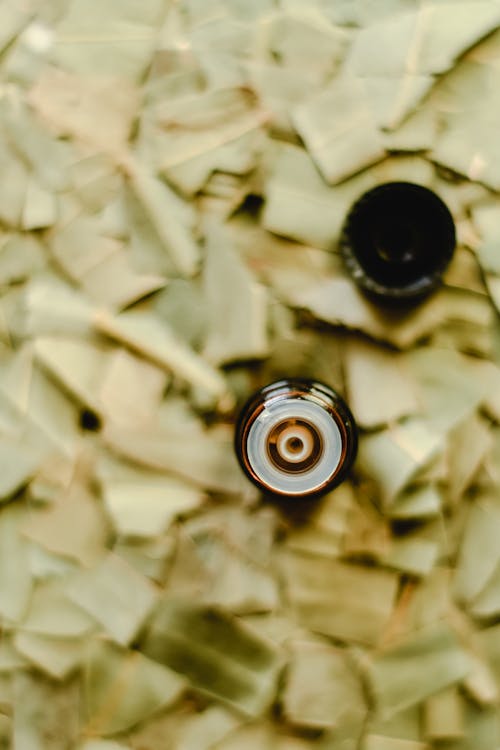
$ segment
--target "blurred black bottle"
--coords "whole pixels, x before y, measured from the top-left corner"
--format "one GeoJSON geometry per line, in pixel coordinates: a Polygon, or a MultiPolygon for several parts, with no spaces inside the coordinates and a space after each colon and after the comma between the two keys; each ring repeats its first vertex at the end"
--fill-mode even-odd
{"type": "Polygon", "coordinates": [[[390,182],[378,186],[362,195],[351,208],[344,223],[341,239],[341,250],[346,267],[357,285],[369,296],[378,302],[406,305],[419,302],[440,284],[442,276],[452,257],[456,242],[455,225],[449,209],[435,193],[424,187],[410,182],[390,182]]]}

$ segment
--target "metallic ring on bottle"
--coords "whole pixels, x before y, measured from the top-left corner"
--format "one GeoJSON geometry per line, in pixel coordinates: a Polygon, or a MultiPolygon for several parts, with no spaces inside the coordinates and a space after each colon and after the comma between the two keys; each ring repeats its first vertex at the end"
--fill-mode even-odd
{"type": "Polygon", "coordinates": [[[443,201],[431,190],[420,185],[407,182],[390,182],[378,186],[362,195],[351,208],[344,223],[340,244],[345,265],[352,278],[363,291],[380,301],[405,303],[419,301],[437,286],[453,255],[456,242],[455,226],[452,215],[443,201]]]}
{"type": "Polygon", "coordinates": [[[357,450],[357,431],[353,416],[344,401],[333,389],[322,383],[309,380],[291,379],[277,381],[266,386],[251,397],[244,406],[237,421],[235,436],[235,449],[239,462],[249,479],[263,492],[282,496],[300,498],[318,496],[330,490],[344,479],[355,458],[357,450]]]}

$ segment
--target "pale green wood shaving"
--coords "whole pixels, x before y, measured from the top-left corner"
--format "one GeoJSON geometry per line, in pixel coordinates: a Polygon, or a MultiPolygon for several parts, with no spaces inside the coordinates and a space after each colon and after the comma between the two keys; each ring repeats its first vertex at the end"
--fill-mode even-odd
{"type": "Polygon", "coordinates": [[[0,143],[0,163],[1,167],[0,186],[2,193],[5,197],[0,208],[0,218],[3,224],[15,228],[20,228],[22,223],[22,218],[25,201],[26,192],[28,187],[29,175],[27,168],[21,159],[6,147],[5,143],[0,143]]]}
{"type": "Polygon", "coordinates": [[[33,277],[23,290],[15,323],[17,327],[16,333],[22,337],[31,338],[36,335],[51,334],[61,334],[82,335],[90,332],[92,328],[92,320],[93,306],[91,302],[63,281],[51,275],[33,277]]]}
{"type": "Polygon", "coordinates": [[[348,515],[341,547],[344,558],[362,561],[381,561],[389,552],[391,537],[389,526],[379,510],[365,494],[360,503],[354,503],[351,507],[348,515]]]}
{"type": "Polygon", "coordinates": [[[491,451],[493,440],[486,422],[474,416],[466,419],[452,430],[449,436],[448,447],[449,479],[448,488],[449,496],[457,503],[464,491],[469,487],[480,467],[487,461],[487,457],[491,451]]]}
{"type": "Polygon", "coordinates": [[[322,78],[315,69],[307,69],[303,65],[291,69],[252,59],[246,63],[245,68],[252,86],[258,94],[263,105],[268,113],[268,122],[273,132],[294,137],[295,133],[291,114],[297,105],[312,94],[319,92],[322,82],[322,78]]]}
{"type": "Polygon", "coordinates": [[[216,706],[209,707],[204,711],[187,718],[180,729],[176,741],[178,750],[210,750],[237,727],[239,723],[235,715],[222,707],[216,706]]]}
{"type": "Polygon", "coordinates": [[[70,183],[68,170],[74,158],[75,144],[58,139],[54,133],[47,129],[34,111],[29,107],[25,101],[7,100],[2,101],[3,126],[7,137],[14,150],[22,159],[29,169],[30,175],[38,181],[40,186],[51,192],[58,192],[66,189],[70,183]]]}
{"type": "Polygon", "coordinates": [[[497,386],[481,375],[481,371],[476,368],[474,360],[451,350],[441,350],[428,347],[413,352],[409,355],[408,364],[411,371],[418,379],[423,406],[430,428],[441,432],[456,428],[461,421],[471,415],[497,386]]]}
{"type": "Polygon", "coordinates": [[[429,746],[425,743],[416,741],[393,738],[372,734],[367,734],[364,746],[364,750],[428,750],[429,746]]]}
{"type": "Polygon", "coordinates": [[[104,310],[95,312],[94,323],[96,330],[125,345],[146,358],[176,374],[204,392],[209,402],[225,404],[226,408],[232,405],[232,398],[228,391],[223,375],[197,354],[171,331],[158,317],[147,312],[126,312],[115,317],[104,310]]]}
{"type": "Polygon", "coordinates": [[[120,189],[123,183],[113,161],[106,155],[97,154],[72,163],[70,167],[71,180],[75,195],[80,201],[84,209],[91,212],[98,212],[96,217],[99,223],[102,232],[115,237],[124,236],[125,217],[117,215],[119,202],[121,196],[120,189]]]}
{"type": "Polygon", "coordinates": [[[373,98],[380,126],[393,128],[397,127],[408,113],[412,111],[433,85],[435,76],[451,68],[456,58],[474,43],[495,29],[500,21],[500,8],[497,2],[460,2],[442,4],[428,3],[414,12],[401,13],[362,29],[353,42],[346,64],[361,78],[368,81],[377,95],[378,102],[373,98]],[[448,14],[453,14],[453,26],[447,23],[448,14]],[[392,95],[387,98],[383,95],[388,89],[392,95]]]}
{"type": "Polygon", "coordinates": [[[348,342],[345,358],[347,381],[349,385],[349,403],[358,423],[368,429],[392,422],[402,417],[417,413],[419,409],[418,387],[416,381],[412,376],[404,357],[398,354],[361,340],[353,339],[348,342]]]}
{"type": "Polygon", "coordinates": [[[496,276],[488,275],[486,278],[486,283],[488,291],[495,306],[498,311],[500,307],[500,279],[496,276]]]}
{"type": "Polygon", "coordinates": [[[421,9],[420,14],[423,18],[418,20],[424,28],[422,33],[420,26],[419,31],[423,36],[419,51],[420,61],[420,66],[438,73],[442,73],[452,65],[458,56],[497,28],[500,21],[500,7],[498,2],[460,2],[432,3],[421,9]],[[453,19],[453,25],[446,22],[452,13],[453,19]]]}
{"type": "Polygon", "coordinates": [[[474,616],[478,618],[488,618],[496,615],[500,610],[500,572],[497,568],[484,588],[472,604],[470,609],[474,616]]]}
{"type": "Polygon", "coordinates": [[[387,716],[418,703],[443,688],[457,683],[467,675],[470,669],[469,655],[463,649],[453,631],[447,625],[443,624],[425,630],[400,644],[390,647],[375,658],[369,669],[370,678],[373,688],[377,712],[382,716],[387,716]],[[412,679],[408,682],[407,675],[411,670],[412,679]]]}
{"type": "Polygon", "coordinates": [[[53,33],[51,29],[42,19],[34,18],[25,28],[5,51],[5,69],[10,80],[14,81],[19,84],[27,86],[31,85],[38,74],[40,65],[45,62],[53,42],[53,33]]]}
{"type": "Polygon", "coordinates": [[[487,658],[493,672],[497,685],[500,685],[500,652],[498,636],[500,632],[498,624],[482,629],[477,635],[477,640],[483,654],[487,658]]]}
{"type": "Polygon", "coordinates": [[[200,196],[199,206],[201,217],[212,215],[224,220],[228,219],[243,205],[245,200],[254,189],[253,179],[251,175],[247,176],[234,175],[222,172],[215,171],[207,181],[200,196]]]}
{"type": "Polygon", "coordinates": [[[493,749],[498,743],[500,735],[500,729],[496,710],[479,710],[473,703],[468,703],[467,708],[467,728],[464,739],[459,742],[458,747],[465,750],[475,750],[475,748],[493,749]]]}
{"type": "Polygon", "coordinates": [[[421,419],[411,419],[381,432],[364,436],[361,442],[358,463],[359,468],[377,484],[384,504],[391,505],[399,493],[414,479],[418,476],[419,471],[423,468],[444,449],[444,440],[421,419]]]}
{"type": "Polygon", "coordinates": [[[385,570],[348,564],[322,557],[287,555],[282,564],[292,609],[299,622],[312,630],[338,639],[373,645],[379,642],[387,625],[393,607],[398,585],[398,575],[385,570]]]}
{"type": "Polygon", "coordinates": [[[128,0],[124,3],[114,2],[104,5],[94,0],[89,4],[80,0],[73,0],[67,4],[66,11],[57,27],[56,45],[52,56],[54,61],[64,69],[68,69],[82,75],[101,73],[126,77],[134,80],[144,73],[153,52],[158,25],[164,17],[165,5],[161,0],[148,0],[144,3],[128,0]]]}
{"type": "Polygon", "coordinates": [[[102,556],[108,533],[104,520],[104,512],[95,502],[94,496],[78,483],[74,481],[74,475],[79,468],[74,466],[68,482],[58,489],[53,503],[48,507],[35,510],[25,518],[23,533],[30,539],[48,551],[76,561],[83,565],[92,564],[102,556]],[[78,525],[73,521],[78,518],[78,525]]]}
{"type": "Polygon", "coordinates": [[[465,709],[464,702],[456,687],[451,687],[429,698],[425,705],[424,717],[425,725],[425,734],[431,740],[443,740],[459,738],[463,736],[464,732],[464,717],[465,709]]]}
{"type": "Polygon", "coordinates": [[[234,547],[233,539],[227,540],[200,536],[194,539],[196,554],[203,563],[200,579],[207,578],[199,599],[208,604],[221,607],[238,614],[273,611],[277,610],[280,604],[278,584],[274,576],[269,573],[260,560],[256,563],[234,547]]]}
{"type": "Polygon", "coordinates": [[[468,697],[478,705],[485,709],[498,703],[499,696],[499,692],[494,673],[489,663],[481,652],[472,644],[476,651],[470,653],[472,660],[472,667],[471,671],[464,680],[464,688],[468,697]]]}
{"type": "Polygon", "coordinates": [[[62,684],[29,671],[22,671],[15,676],[13,683],[13,695],[17,708],[12,724],[12,740],[14,745],[37,749],[47,745],[52,750],[60,750],[66,746],[76,746],[80,732],[78,717],[73,712],[80,698],[78,682],[74,679],[62,684]]]}
{"type": "Polygon", "coordinates": [[[277,736],[271,725],[263,723],[253,724],[245,725],[231,734],[215,746],[214,750],[251,750],[252,747],[260,747],[266,750],[272,746],[276,747],[277,736]]]}
{"type": "Polygon", "coordinates": [[[192,212],[190,206],[182,202],[178,196],[165,184],[150,174],[137,162],[131,162],[126,165],[132,190],[141,204],[149,220],[156,231],[164,247],[169,254],[174,265],[181,274],[191,277],[197,269],[199,257],[199,250],[192,233],[192,212]]]}
{"type": "Polygon", "coordinates": [[[112,309],[123,309],[165,286],[166,281],[162,276],[144,275],[137,274],[131,266],[129,256],[119,244],[103,261],[95,266],[86,273],[81,280],[81,285],[91,299],[112,309]]]}
{"type": "Polygon", "coordinates": [[[172,671],[148,659],[137,651],[128,651],[104,640],[88,643],[85,661],[83,696],[87,734],[102,735],[113,735],[127,730],[161,709],[174,703],[178,700],[185,688],[185,681],[172,671]]]}
{"type": "Polygon", "coordinates": [[[174,543],[174,539],[170,536],[162,539],[144,540],[133,539],[127,538],[122,541],[118,541],[113,545],[113,550],[140,574],[147,577],[158,584],[162,584],[165,576],[165,572],[169,567],[173,555],[174,543]]]}
{"type": "Polygon", "coordinates": [[[388,717],[382,718],[375,714],[370,717],[367,728],[368,732],[376,736],[382,736],[387,739],[396,739],[400,741],[418,742],[420,738],[420,734],[421,718],[419,708],[414,706],[402,710],[388,717]]]}
{"type": "Polygon", "coordinates": [[[258,105],[256,97],[251,93],[235,87],[216,86],[201,93],[169,100],[160,100],[154,110],[156,136],[155,163],[160,170],[168,170],[221,146],[232,142],[248,133],[258,130],[266,121],[267,115],[258,105]]]}
{"type": "Polygon", "coordinates": [[[115,424],[120,424],[126,427],[145,428],[154,424],[157,417],[158,410],[162,402],[163,395],[170,382],[169,376],[162,369],[124,349],[117,348],[112,351],[107,359],[107,364],[97,391],[100,407],[100,413],[115,424]]]}
{"type": "Polygon", "coordinates": [[[83,660],[85,644],[83,639],[53,638],[48,636],[22,632],[17,632],[14,638],[14,645],[18,652],[22,655],[32,664],[50,677],[61,680],[65,679],[80,666],[83,660]]]}
{"type": "Polygon", "coordinates": [[[55,450],[59,457],[43,466],[34,481],[41,475],[53,480],[57,486],[68,481],[67,471],[75,457],[77,441],[79,437],[75,405],[50,377],[36,364],[32,345],[28,342],[6,363],[2,373],[3,382],[1,387],[3,397],[0,402],[4,411],[9,404],[11,414],[18,424],[22,423],[22,418],[39,430],[45,445],[49,451],[55,450]]]}
{"type": "Polygon", "coordinates": [[[78,750],[128,750],[129,745],[125,745],[121,743],[113,741],[101,740],[86,740],[83,744],[78,746],[78,750]]]}
{"type": "Polygon", "coordinates": [[[390,517],[396,519],[426,518],[439,515],[442,507],[442,499],[441,494],[436,486],[423,484],[424,485],[409,488],[398,495],[395,501],[388,510],[390,517]]]}
{"type": "Polygon", "coordinates": [[[324,79],[334,73],[339,64],[343,59],[350,40],[348,32],[329,23],[327,19],[318,14],[311,13],[305,5],[293,13],[282,11],[263,23],[261,32],[262,36],[261,43],[266,42],[266,51],[268,55],[278,61],[281,66],[298,70],[305,68],[309,68],[318,73],[324,79]]]}
{"type": "Polygon", "coordinates": [[[185,675],[195,688],[218,698],[248,715],[259,715],[271,703],[281,663],[279,651],[249,628],[223,612],[203,607],[187,601],[165,599],[158,608],[148,628],[142,647],[146,655],[185,675]]]}
{"type": "Polygon", "coordinates": [[[453,609],[453,604],[450,586],[452,579],[451,571],[445,567],[436,566],[427,577],[422,579],[416,585],[414,582],[410,583],[402,604],[401,618],[394,629],[394,637],[416,633],[428,627],[432,627],[442,623],[453,609]]]}
{"type": "Polygon", "coordinates": [[[498,549],[498,530],[500,526],[500,508],[495,497],[490,498],[487,494],[484,498],[480,498],[468,509],[468,521],[460,550],[454,584],[454,591],[459,600],[472,601],[479,595],[493,575],[500,559],[500,553],[498,549]]]}
{"type": "Polygon", "coordinates": [[[264,226],[271,231],[321,248],[332,249],[340,233],[344,218],[351,205],[363,192],[381,182],[402,179],[409,179],[424,185],[432,182],[433,174],[429,164],[416,156],[388,158],[373,167],[353,176],[350,180],[331,186],[325,183],[307,152],[287,143],[272,141],[268,168],[269,176],[266,183],[266,200],[263,216],[264,226]]]}
{"type": "Polygon", "coordinates": [[[73,135],[97,149],[103,149],[117,155],[124,149],[138,104],[138,94],[136,88],[128,82],[116,77],[84,78],[54,67],[47,66],[33,87],[30,93],[30,102],[39,114],[45,120],[62,135],[73,135]],[[100,118],[100,127],[97,131],[94,126],[96,116],[100,118]],[[78,106],[74,106],[75,91],[78,91],[78,106]]]}
{"type": "Polygon", "coordinates": [[[31,17],[31,9],[28,3],[25,7],[17,7],[9,3],[4,5],[1,10],[0,17],[0,22],[2,30],[0,36],[0,50],[3,52],[5,48],[9,45],[28,23],[31,17]]]}
{"type": "Polygon", "coordinates": [[[41,187],[37,181],[31,179],[27,186],[25,202],[21,219],[21,225],[23,229],[28,230],[39,229],[51,226],[57,221],[57,201],[54,195],[41,187]]]}
{"type": "Polygon", "coordinates": [[[208,510],[204,516],[195,516],[184,524],[184,529],[195,538],[211,540],[223,539],[229,547],[246,559],[260,566],[266,567],[273,562],[274,544],[280,523],[280,519],[273,508],[260,508],[250,512],[239,506],[227,505],[219,507],[208,510]]]}
{"type": "Polygon", "coordinates": [[[287,540],[287,546],[291,549],[308,553],[325,555],[331,557],[339,557],[344,547],[344,540],[352,524],[352,512],[356,502],[353,488],[350,484],[344,483],[330,493],[323,499],[305,527],[300,527],[291,530],[287,540]]]}
{"type": "Polygon", "coordinates": [[[276,750],[303,750],[304,746],[301,740],[281,734],[270,722],[261,722],[244,725],[219,743],[214,746],[213,750],[250,750],[256,747],[263,748],[263,750],[271,750],[271,748],[276,748],[276,750]]]}
{"type": "Polygon", "coordinates": [[[480,204],[474,207],[472,215],[474,224],[481,236],[476,239],[478,259],[484,271],[496,274],[500,273],[500,263],[495,248],[495,239],[497,235],[498,221],[500,217],[500,210],[496,203],[490,202],[480,204]]]}
{"type": "Polygon", "coordinates": [[[436,138],[438,125],[437,116],[435,112],[429,108],[420,108],[412,112],[396,130],[384,131],[384,140],[385,146],[388,151],[416,151],[427,150],[431,148],[436,138]]]}
{"type": "Polygon", "coordinates": [[[107,444],[118,454],[147,467],[172,473],[194,483],[202,488],[224,492],[244,493],[249,488],[232,451],[232,435],[230,430],[222,429],[183,435],[176,433],[171,429],[158,429],[147,431],[125,430],[118,426],[109,425],[104,429],[104,437],[107,444]]]}
{"type": "Polygon", "coordinates": [[[382,131],[384,149],[391,145],[391,133],[402,123],[410,112],[414,111],[419,102],[426,96],[433,86],[434,80],[432,76],[426,75],[419,75],[412,72],[406,72],[402,77],[382,77],[368,75],[362,78],[366,100],[369,102],[373,118],[382,131]]]}
{"type": "Polygon", "coordinates": [[[158,536],[167,528],[177,516],[187,513],[197,508],[202,504],[204,497],[200,491],[169,477],[157,478],[153,474],[150,478],[144,477],[134,485],[131,481],[109,481],[102,484],[104,502],[118,534],[127,536],[148,538],[158,536]]]}
{"type": "Polygon", "coordinates": [[[491,307],[484,297],[457,290],[443,289],[404,316],[392,311],[381,310],[361,295],[350,280],[340,275],[336,277],[323,279],[315,285],[298,290],[288,300],[290,304],[307,309],[317,318],[331,324],[365,332],[375,339],[388,342],[398,348],[406,349],[435,331],[442,324],[449,321],[464,322],[469,325],[472,321],[482,327],[490,326],[493,320],[491,307]]]}
{"type": "Polygon", "coordinates": [[[229,173],[233,175],[246,175],[256,167],[264,145],[264,136],[261,129],[249,132],[207,152],[186,161],[176,166],[163,170],[169,182],[179,189],[184,195],[193,196],[204,187],[212,174],[216,171],[229,173]]]}
{"type": "Polygon", "coordinates": [[[387,565],[408,574],[418,576],[424,576],[429,574],[436,563],[439,551],[436,542],[422,538],[417,535],[412,536],[410,535],[401,539],[393,540],[388,553],[384,560],[387,565]]]}
{"type": "Polygon", "coordinates": [[[18,504],[2,508],[0,512],[0,557],[2,561],[0,568],[0,614],[8,621],[16,622],[23,618],[28,607],[33,587],[33,581],[29,564],[29,546],[26,540],[22,535],[21,528],[24,518],[23,507],[18,504]],[[11,564],[15,559],[15,565],[11,564]]]}
{"type": "Polygon", "coordinates": [[[382,137],[375,124],[373,112],[366,102],[364,82],[359,78],[349,75],[338,78],[327,88],[309,102],[299,105],[294,112],[293,118],[297,131],[301,136],[326,181],[335,184],[382,159],[385,155],[382,137]]]}
{"type": "Polygon", "coordinates": [[[3,502],[8,499],[17,491],[29,482],[34,475],[41,462],[41,457],[39,451],[34,450],[31,446],[24,444],[18,440],[9,439],[8,437],[0,437],[0,498],[3,502]]]}
{"type": "Polygon", "coordinates": [[[166,320],[180,338],[189,343],[195,350],[199,350],[207,329],[207,319],[205,304],[201,294],[198,280],[194,281],[182,279],[172,279],[167,287],[156,294],[153,308],[161,318],[166,320]]]}
{"type": "Polygon", "coordinates": [[[22,623],[23,632],[56,637],[75,638],[87,634],[95,628],[95,621],[80,608],[72,602],[65,596],[64,585],[61,581],[57,580],[39,583],[33,593],[28,612],[22,623]]]}
{"type": "Polygon", "coordinates": [[[248,358],[262,358],[269,352],[267,332],[267,296],[263,287],[254,279],[241,261],[236,250],[229,245],[228,239],[221,227],[214,224],[208,228],[206,254],[203,276],[203,289],[208,317],[208,332],[204,347],[204,353],[208,360],[218,364],[248,358]]]}
{"type": "Polygon", "coordinates": [[[451,109],[445,104],[444,127],[433,149],[433,155],[436,161],[449,167],[472,180],[479,181],[494,189],[498,189],[500,183],[499,170],[499,152],[495,137],[498,115],[498,93],[495,87],[497,72],[493,65],[467,61],[450,76],[450,84],[445,93],[451,105],[451,109]],[[460,102],[468,101],[466,109],[460,102]]]}
{"type": "Polygon", "coordinates": [[[320,750],[355,750],[359,746],[359,742],[363,734],[363,728],[360,723],[355,721],[342,728],[341,732],[337,731],[326,734],[323,740],[319,744],[320,750]]]}
{"type": "Polygon", "coordinates": [[[18,653],[12,643],[12,637],[4,635],[0,645],[0,672],[2,676],[17,669],[26,668],[28,661],[18,653]]]}
{"type": "Polygon", "coordinates": [[[345,722],[353,712],[358,713],[357,720],[362,721],[362,709],[364,705],[364,699],[361,679],[348,655],[340,649],[334,649],[326,643],[318,642],[297,641],[291,643],[292,657],[287,671],[286,684],[283,698],[285,715],[291,723],[312,727],[333,728],[345,722]]]}
{"type": "Polygon", "coordinates": [[[135,636],[155,604],[158,592],[149,580],[135,571],[117,555],[109,552],[106,557],[95,566],[78,574],[68,583],[67,594],[71,600],[102,624],[113,640],[126,646],[135,636]]]}
{"type": "Polygon", "coordinates": [[[56,337],[38,337],[35,346],[35,354],[37,361],[62,383],[65,388],[79,401],[89,408],[98,412],[100,411],[99,402],[95,395],[98,387],[104,376],[109,352],[105,346],[94,344],[82,339],[66,338],[57,335],[56,337]]]}
{"type": "Polygon", "coordinates": [[[81,286],[90,298],[113,309],[119,309],[127,306],[150,293],[163,287],[167,281],[162,277],[155,275],[141,275],[136,272],[131,264],[129,255],[125,250],[122,242],[102,234],[98,219],[92,217],[78,216],[63,226],[56,228],[50,238],[50,242],[52,253],[70,277],[81,286]]]}

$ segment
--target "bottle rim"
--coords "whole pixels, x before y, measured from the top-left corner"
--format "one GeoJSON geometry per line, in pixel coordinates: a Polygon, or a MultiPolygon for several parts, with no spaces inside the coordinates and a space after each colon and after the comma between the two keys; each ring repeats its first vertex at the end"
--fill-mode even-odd
{"type": "Polygon", "coordinates": [[[241,409],[236,422],[234,442],[235,451],[242,470],[254,485],[266,494],[294,499],[314,498],[323,495],[342,482],[353,463],[357,454],[358,443],[356,423],[350,410],[343,398],[331,387],[320,381],[313,379],[290,378],[278,380],[264,386],[249,397],[241,409]],[[270,403],[293,398],[310,402],[321,407],[325,414],[329,416],[341,435],[341,448],[338,463],[320,485],[306,491],[291,491],[268,484],[255,468],[250,459],[248,442],[253,423],[270,403]]]}

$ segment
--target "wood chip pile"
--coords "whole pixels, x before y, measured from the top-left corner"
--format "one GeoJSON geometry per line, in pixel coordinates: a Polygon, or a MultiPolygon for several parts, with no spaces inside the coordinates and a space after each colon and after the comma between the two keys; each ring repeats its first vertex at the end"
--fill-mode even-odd
{"type": "Polygon", "coordinates": [[[498,750],[500,746],[500,246],[500,1],[484,0],[1,0],[0,22],[0,748],[37,750],[498,750]],[[232,449],[235,412],[255,388],[286,374],[320,378],[344,394],[360,427],[360,450],[353,478],[308,508],[264,500],[241,474],[232,449]],[[338,251],[339,232],[350,205],[367,189],[392,179],[415,182],[433,189],[451,208],[459,243],[442,288],[410,312],[385,312],[362,297],[344,271],[338,251]]]}

